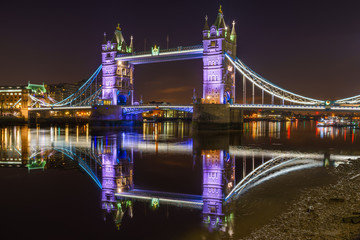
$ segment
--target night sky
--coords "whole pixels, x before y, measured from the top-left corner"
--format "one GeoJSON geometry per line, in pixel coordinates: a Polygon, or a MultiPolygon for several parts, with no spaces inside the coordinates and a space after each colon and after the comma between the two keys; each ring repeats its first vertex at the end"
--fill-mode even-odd
{"type": "MultiPolygon", "coordinates": [[[[166,34],[170,39],[169,47],[195,45],[201,43],[205,14],[209,15],[209,23],[214,23],[220,3],[222,5],[225,19],[228,25],[235,19],[238,38],[238,47],[237,56],[256,72],[276,84],[286,89],[309,97],[321,99],[336,99],[360,94],[360,1],[354,1],[289,0],[213,1],[118,1],[99,1],[95,3],[88,1],[51,1],[42,3],[31,1],[20,3],[16,1],[8,1],[0,5],[1,52],[1,70],[0,85],[9,85],[33,83],[46,83],[77,82],[86,78],[101,64],[100,54],[104,31],[112,37],[116,24],[120,23],[126,42],[130,43],[130,35],[134,36],[135,51],[143,51],[145,37],[148,51],[151,45],[157,44],[166,49],[166,34]]],[[[201,94],[202,70],[202,59],[181,62],[163,63],[135,66],[135,95],[137,99],[142,94],[144,101],[161,100],[176,103],[190,103],[193,87],[201,94]]],[[[241,84],[240,78],[237,83],[237,95],[240,100],[241,84]]]]}

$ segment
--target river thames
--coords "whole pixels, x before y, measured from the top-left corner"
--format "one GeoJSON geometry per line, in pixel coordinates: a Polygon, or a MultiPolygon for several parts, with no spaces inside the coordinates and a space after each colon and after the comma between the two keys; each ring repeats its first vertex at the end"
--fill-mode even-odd
{"type": "Polygon", "coordinates": [[[337,177],[330,173],[334,168],[360,156],[360,129],[354,128],[316,127],[316,121],[295,121],[289,122],[245,122],[243,131],[203,132],[193,132],[189,122],[144,123],[142,127],[130,128],[91,128],[87,125],[42,127],[13,126],[0,128],[1,148],[0,152],[1,226],[2,233],[7,233],[16,238],[33,236],[56,239],[70,238],[173,239],[239,239],[247,237],[290,208],[305,190],[336,183],[337,177]]]}

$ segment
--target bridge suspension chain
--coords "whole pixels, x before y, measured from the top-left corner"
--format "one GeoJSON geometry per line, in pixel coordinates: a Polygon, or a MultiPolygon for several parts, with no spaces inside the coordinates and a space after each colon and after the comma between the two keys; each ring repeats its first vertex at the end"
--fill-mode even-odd
{"type": "MultiPolygon", "coordinates": [[[[229,54],[225,53],[225,56],[233,65],[243,76],[243,79],[248,79],[252,83],[264,91],[268,93],[272,96],[272,102],[274,102],[273,98],[274,96],[282,100],[282,102],[287,101],[293,103],[309,105],[318,105],[324,103],[324,101],[310,98],[299,95],[286,90],[279,87],[262,77],[256,73],[248,67],[241,61],[237,57],[235,61],[229,54]]],[[[246,96],[244,96],[244,104],[245,100],[246,96]]],[[[244,91],[245,95],[246,93],[245,89],[244,91]]],[[[359,98],[360,100],[360,95],[359,98]]]]}
{"type": "Polygon", "coordinates": [[[91,103],[95,101],[97,98],[98,97],[101,95],[102,91],[102,87],[101,87],[91,95],[85,99],[78,103],[71,105],[74,106],[78,106],[91,105],[91,103]]]}
{"type": "Polygon", "coordinates": [[[101,91],[102,87],[98,87],[97,81],[95,81],[97,78],[102,69],[102,65],[100,65],[90,78],[72,94],[64,99],[58,102],[57,102],[53,99],[50,97],[48,97],[49,99],[52,103],[47,103],[45,100],[37,98],[37,97],[30,95],[29,96],[33,103],[31,107],[32,107],[37,104],[38,104],[42,107],[61,107],[70,105],[73,106],[79,106],[90,105],[101,93],[101,91]],[[89,90],[93,91],[93,88],[94,92],[87,96],[87,91],[89,90]],[[95,84],[96,84],[95,88],[91,86],[95,84]],[[83,95],[85,95],[85,99],[82,98],[83,95]]]}
{"type": "Polygon", "coordinates": [[[351,97],[338,100],[335,101],[335,103],[340,104],[360,104],[360,95],[356,95],[356,96],[351,97]]]}
{"type": "Polygon", "coordinates": [[[100,65],[93,75],[74,93],[69,96],[63,100],[54,104],[51,105],[54,106],[63,106],[71,104],[73,102],[82,96],[82,95],[91,85],[97,77],[100,72],[101,72],[102,66],[103,65],[100,65]]]}

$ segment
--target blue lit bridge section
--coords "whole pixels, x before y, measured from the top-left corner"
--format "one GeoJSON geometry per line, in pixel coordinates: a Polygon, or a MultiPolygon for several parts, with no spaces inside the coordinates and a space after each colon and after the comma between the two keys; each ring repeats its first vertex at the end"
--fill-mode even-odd
{"type": "Polygon", "coordinates": [[[193,113],[193,106],[191,105],[134,105],[132,106],[126,106],[122,107],[124,115],[125,114],[139,114],[145,112],[156,110],[175,110],[193,113]]]}

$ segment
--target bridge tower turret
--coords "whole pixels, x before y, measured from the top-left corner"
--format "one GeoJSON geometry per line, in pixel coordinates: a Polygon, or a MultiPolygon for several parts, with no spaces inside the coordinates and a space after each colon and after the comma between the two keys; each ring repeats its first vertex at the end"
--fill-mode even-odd
{"type": "Polygon", "coordinates": [[[126,62],[116,61],[116,55],[127,55],[133,53],[133,38],[131,37],[130,47],[127,45],[121,31],[121,29],[118,25],[115,31],[114,36],[111,42],[106,39],[106,34],[104,37],[104,41],[102,47],[103,81],[102,79],[103,84],[102,97],[104,105],[122,105],[133,104],[133,76],[134,66],[126,62]]]}
{"type": "Polygon", "coordinates": [[[229,28],[225,22],[222,10],[221,5],[215,23],[209,27],[208,24],[206,16],[203,32],[203,98],[205,103],[214,103],[216,104],[231,103],[235,101],[235,72],[233,68],[225,58],[224,54],[227,53],[234,57],[236,56],[236,35],[234,22],[231,34],[229,28]]]}

